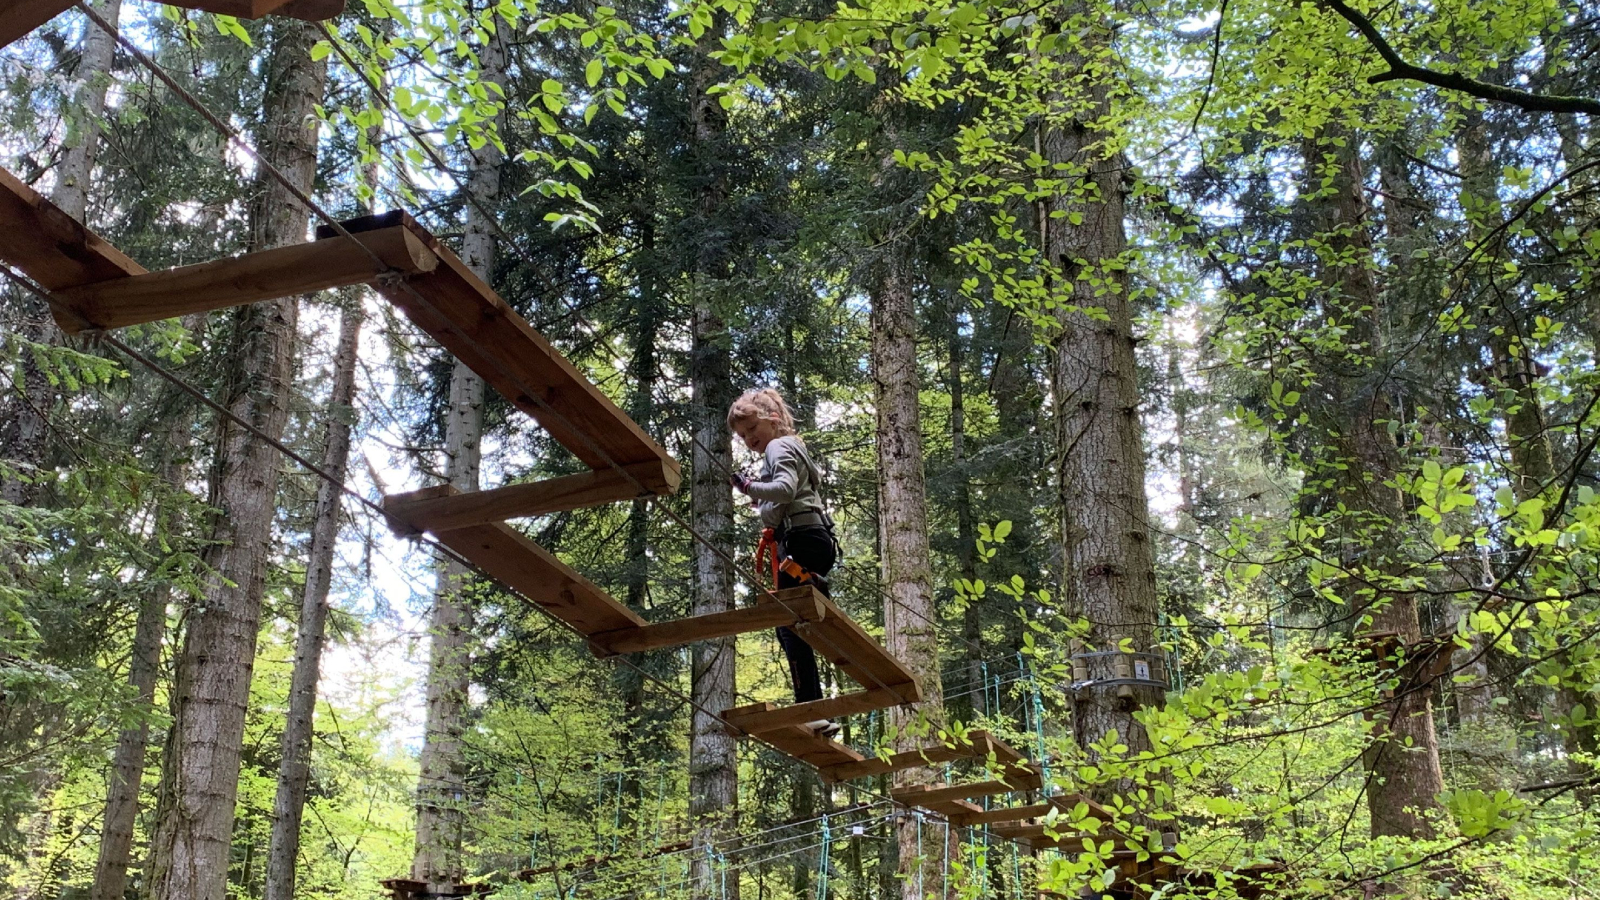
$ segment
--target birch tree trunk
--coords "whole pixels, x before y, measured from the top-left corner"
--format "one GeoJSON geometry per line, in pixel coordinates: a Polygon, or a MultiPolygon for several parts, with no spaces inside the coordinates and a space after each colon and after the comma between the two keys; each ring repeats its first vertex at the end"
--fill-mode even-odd
{"type": "MultiPolygon", "coordinates": [[[[219,422],[218,466],[213,478],[213,548],[204,555],[214,573],[201,603],[191,612],[177,669],[169,771],[154,841],[151,881],[155,900],[225,900],[242,740],[267,565],[273,549],[272,531],[279,460],[277,450],[226,419],[219,422]]],[[[307,23],[281,19],[275,22],[269,61],[265,124],[259,143],[263,154],[299,188],[309,193],[314,181],[318,132],[312,109],[322,99],[326,65],[309,59],[319,31],[307,23]]],[[[241,308],[233,317],[232,394],[225,400],[231,412],[276,440],[283,435],[292,385],[298,299],[287,298],[241,308]]],[[[262,172],[253,229],[256,249],[304,242],[310,213],[289,191],[262,172]]]]}
{"type": "MultiPolygon", "coordinates": [[[[871,358],[876,414],[879,518],[885,600],[885,640],[887,650],[923,680],[923,700],[915,708],[897,707],[890,712],[890,724],[898,730],[894,748],[898,753],[926,746],[944,720],[936,615],[933,603],[925,477],[919,401],[920,380],[916,355],[916,314],[909,273],[905,270],[904,246],[898,242],[886,248],[882,271],[871,301],[871,358]]],[[[941,842],[928,840],[921,821],[908,815],[898,821],[899,872],[904,900],[947,896],[943,876],[941,842]]],[[[895,787],[930,783],[934,773],[924,766],[896,773],[895,787]]]]}
{"type": "MultiPolygon", "coordinates": [[[[466,809],[464,723],[472,655],[472,606],[468,591],[472,572],[453,559],[440,560],[432,620],[424,738],[417,793],[417,830],[411,878],[430,883],[457,884],[466,876],[462,856],[466,809]]],[[[446,480],[463,492],[478,490],[483,426],[484,381],[459,360],[452,371],[446,438],[446,480]]],[[[499,196],[502,155],[492,142],[472,153],[466,189],[476,203],[467,203],[461,258],[472,272],[491,284],[495,250],[493,224],[483,209],[492,209],[499,196]]],[[[483,80],[505,86],[508,49],[502,23],[479,53],[483,80]]]]}
{"type": "Polygon", "coordinates": [[[339,483],[319,481],[296,643],[269,844],[264,893],[265,900],[294,900],[301,823],[310,771],[311,743],[332,571],[342,512],[342,486],[346,474],[354,419],[355,371],[363,316],[361,291],[352,291],[341,314],[339,335],[334,358],[334,378],[326,411],[327,425],[321,468],[339,483]]]}
{"type": "MultiPolygon", "coordinates": [[[[1057,334],[1052,369],[1063,559],[1063,590],[1071,613],[1085,617],[1091,625],[1086,642],[1096,651],[1115,649],[1125,639],[1138,653],[1154,650],[1158,611],[1145,482],[1145,462],[1127,276],[1120,259],[1126,247],[1124,194],[1121,182],[1128,161],[1113,148],[1115,135],[1101,131],[1097,123],[1110,113],[1110,86],[1102,78],[1080,87],[1081,112],[1072,120],[1046,128],[1039,141],[1046,159],[1081,174],[1080,194],[1047,200],[1043,211],[1044,255],[1054,265],[1055,295],[1069,305],[1056,313],[1057,334]],[[1103,309],[1104,321],[1079,309],[1103,309]]],[[[1092,687],[1074,696],[1073,728],[1077,741],[1086,747],[1114,733],[1131,755],[1150,749],[1149,737],[1132,716],[1142,706],[1161,704],[1161,689],[1137,686],[1130,691],[1092,687]]],[[[1112,674],[1091,669],[1093,678],[1112,674]]],[[[1080,65],[1070,56],[1064,64],[1080,65]]]]}
{"type": "MultiPolygon", "coordinates": [[[[728,274],[727,235],[715,231],[728,189],[717,173],[728,119],[714,95],[708,93],[718,77],[717,65],[706,55],[713,45],[708,39],[723,32],[721,16],[699,48],[690,77],[690,110],[695,170],[704,180],[700,202],[704,230],[692,286],[691,429],[698,442],[692,452],[691,524],[712,546],[694,544],[693,616],[734,609],[734,571],[722,554],[733,555],[733,500],[726,473],[732,468],[731,434],[725,416],[732,399],[730,334],[712,304],[713,285],[728,274]]],[[[689,763],[690,814],[695,848],[690,861],[691,896],[696,900],[738,900],[738,877],[728,878],[728,896],[722,895],[717,867],[709,854],[710,845],[735,831],[738,817],[737,740],[713,714],[736,705],[736,638],[730,637],[693,644],[691,697],[693,701],[689,763]]]]}

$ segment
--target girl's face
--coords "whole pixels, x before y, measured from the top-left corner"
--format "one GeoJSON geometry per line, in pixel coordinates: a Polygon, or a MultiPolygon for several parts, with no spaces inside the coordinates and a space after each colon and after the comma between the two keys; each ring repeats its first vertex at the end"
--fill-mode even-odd
{"type": "Polygon", "coordinates": [[[768,444],[778,436],[776,422],[771,419],[759,417],[736,420],[733,426],[734,432],[752,452],[763,452],[768,444]]]}

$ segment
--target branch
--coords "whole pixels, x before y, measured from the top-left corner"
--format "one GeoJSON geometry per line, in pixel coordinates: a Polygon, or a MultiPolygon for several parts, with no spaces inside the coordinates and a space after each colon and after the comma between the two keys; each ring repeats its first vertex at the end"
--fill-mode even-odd
{"type": "Polygon", "coordinates": [[[1528,111],[1539,112],[1600,114],[1600,101],[1584,97],[1542,95],[1477,80],[1459,74],[1436,71],[1407,63],[1381,34],[1370,19],[1341,0],[1322,0],[1325,4],[1356,28],[1389,66],[1389,71],[1369,77],[1368,82],[1374,84],[1395,80],[1409,79],[1442,88],[1461,92],[1477,98],[1508,104],[1528,111]]]}

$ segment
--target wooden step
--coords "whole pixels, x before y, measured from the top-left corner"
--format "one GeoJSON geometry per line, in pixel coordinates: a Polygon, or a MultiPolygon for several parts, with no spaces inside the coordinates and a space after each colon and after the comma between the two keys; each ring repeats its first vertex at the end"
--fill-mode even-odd
{"type": "MultiPolygon", "coordinates": [[[[783,754],[818,768],[861,759],[861,755],[853,749],[841,743],[818,735],[810,729],[796,724],[761,732],[754,735],[756,739],[771,746],[783,754]]],[[[753,705],[768,711],[782,708],[772,702],[753,705]]]]}
{"type": "Polygon", "coordinates": [[[894,800],[920,806],[925,803],[938,803],[950,800],[979,798],[1039,788],[1038,778],[1019,775],[1006,780],[993,780],[956,785],[922,785],[899,788],[890,791],[894,800]]]}
{"type": "Polygon", "coordinates": [[[861,762],[841,765],[820,771],[822,776],[828,782],[842,782],[920,767],[937,765],[953,761],[971,758],[972,754],[970,747],[943,745],[936,746],[893,754],[887,760],[880,758],[867,759],[861,762]]]}
{"type": "MultiPolygon", "coordinates": [[[[7,171],[0,167],[0,259],[22,272],[44,289],[53,292],[88,283],[127,278],[144,274],[144,269],[7,171]]],[[[14,8],[0,15],[0,19],[15,12],[14,8]]]]}
{"type": "Polygon", "coordinates": [[[1080,801],[1087,805],[1089,816],[1107,822],[1114,821],[1114,814],[1103,806],[1077,794],[1051,796],[1044,802],[1022,806],[985,810],[973,815],[957,817],[951,824],[966,825],[985,825],[999,823],[1023,823],[1047,815],[1054,809],[1069,816],[1080,801]]]}
{"type": "MultiPolygon", "coordinates": [[[[678,464],[608,397],[446,247],[401,211],[346,221],[342,224],[352,234],[399,226],[416,234],[443,263],[434,270],[407,278],[404,285],[386,281],[373,286],[420,327],[516,406],[539,422],[554,439],[594,470],[656,461],[676,469],[678,464]]],[[[317,230],[318,241],[346,240],[325,227],[317,230]]]]}
{"type": "Polygon", "coordinates": [[[769,731],[821,719],[828,719],[901,705],[914,701],[906,699],[912,695],[911,685],[898,685],[865,691],[788,706],[776,707],[766,702],[725,710],[721,714],[731,729],[755,735],[761,735],[769,731]]]}
{"type": "Polygon", "coordinates": [[[638,652],[793,625],[807,621],[819,621],[827,614],[820,595],[808,589],[800,589],[805,592],[791,598],[783,604],[767,603],[733,610],[592,635],[591,647],[601,656],[638,652]]]}
{"type": "Polygon", "coordinates": [[[481,491],[460,492],[442,485],[384,497],[384,509],[396,531],[403,535],[443,531],[608,504],[654,494],[673,494],[679,486],[679,468],[660,459],[625,466],[623,471],[609,468],[481,491]]]}
{"type": "Polygon", "coordinates": [[[982,807],[972,801],[956,799],[936,803],[930,802],[919,802],[918,807],[945,817],[954,826],[958,818],[982,811],[982,807]]]}
{"type": "Polygon", "coordinates": [[[369,282],[385,267],[400,274],[413,275],[434,271],[441,261],[418,236],[398,226],[359,234],[360,246],[349,240],[303,243],[253,252],[234,257],[160,271],[84,284],[55,292],[56,320],[65,332],[76,333],[87,328],[111,329],[369,282]]]}
{"type": "Polygon", "coordinates": [[[640,617],[511,526],[501,523],[443,532],[437,539],[492,577],[526,597],[554,616],[586,635],[641,627],[646,624],[640,617]]]}
{"type": "Polygon", "coordinates": [[[986,759],[992,751],[1000,762],[1021,761],[1020,755],[1002,741],[985,731],[971,731],[964,739],[954,737],[943,743],[916,750],[900,752],[885,758],[869,759],[861,763],[838,767],[821,773],[828,781],[844,781],[967,759],[986,759]]]}
{"type": "Polygon", "coordinates": [[[1097,851],[1109,841],[1115,841],[1113,853],[1114,858],[1124,853],[1131,857],[1140,852],[1135,848],[1128,847],[1122,840],[1106,835],[1092,835],[1077,831],[1062,823],[1049,828],[1056,836],[1050,838],[1044,825],[991,826],[988,830],[993,835],[1025,844],[1034,849],[1052,848],[1081,853],[1085,848],[1085,840],[1092,841],[1097,851]]]}
{"type": "MultiPolygon", "coordinates": [[[[248,18],[259,18],[269,13],[311,21],[319,21],[334,17],[344,10],[344,0],[162,0],[168,5],[248,18]]],[[[0,6],[0,47],[6,46],[44,24],[76,4],[73,0],[5,0],[0,6]]],[[[88,28],[97,27],[91,23],[88,28]]]]}
{"type": "MultiPolygon", "coordinates": [[[[914,695],[905,702],[914,702],[921,699],[921,680],[898,660],[889,654],[879,641],[868,633],[828,599],[824,597],[828,615],[820,621],[796,627],[793,631],[820,655],[835,663],[843,672],[863,688],[876,689],[889,687],[912,686],[914,695]]],[[[762,595],[757,602],[777,602],[773,598],[786,596],[782,591],[771,595],[762,595]]]]}

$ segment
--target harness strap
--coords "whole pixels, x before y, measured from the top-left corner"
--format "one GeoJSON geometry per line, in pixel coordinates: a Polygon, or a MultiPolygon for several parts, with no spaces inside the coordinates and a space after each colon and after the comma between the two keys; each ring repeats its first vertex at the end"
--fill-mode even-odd
{"type": "Polygon", "coordinates": [[[758,578],[762,575],[765,568],[763,561],[764,554],[770,559],[770,565],[773,589],[777,589],[778,583],[779,563],[777,542],[774,528],[763,528],[754,556],[754,569],[758,578]]]}

